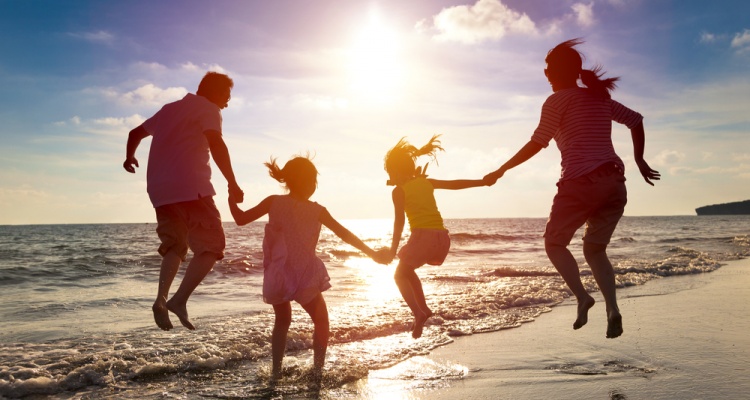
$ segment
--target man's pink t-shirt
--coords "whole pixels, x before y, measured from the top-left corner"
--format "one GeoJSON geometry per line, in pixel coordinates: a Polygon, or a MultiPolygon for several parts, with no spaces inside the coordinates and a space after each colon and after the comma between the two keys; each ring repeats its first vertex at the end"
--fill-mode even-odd
{"type": "Polygon", "coordinates": [[[216,194],[210,180],[211,176],[209,144],[203,132],[210,130],[221,132],[222,119],[219,107],[204,97],[189,93],[182,99],[164,106],[153,116],[143,123],[144,129],[152,136],[147,173],[147,190],[154,208],[164,205],[194,200],[216,194]]]}

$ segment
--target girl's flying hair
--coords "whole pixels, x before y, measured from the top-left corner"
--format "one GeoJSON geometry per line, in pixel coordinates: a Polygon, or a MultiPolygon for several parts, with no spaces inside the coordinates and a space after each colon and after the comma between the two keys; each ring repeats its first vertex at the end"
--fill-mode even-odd
{"type": "Polygon", "coordinates": [[[616,83],[621,78],[617,77],[602,79],[604,73],[601,65],[596,65],[591,69],[582,69],[583,55],[574,48],[576,46],[585,42],[580,38],[575,38],[559,44],[549,51],[545,60],[548,65],[548,69],[556,76],[580,78],[582,82],[586,87],[599,96],[607,99],[611,98],[610,92],[617,87],[616,83]]]}
{"type": "Polygon", "coordinates": [[[293,192],[303,187],[305,183],[314,183],[317,187],[317,179],[318,171],[308,156],[297,156],[288,161],[283,168],[279,167],[274,157],[268,162],[263,164],[268,168],[270,176],[279,182],[284,184],[288,191],[293,192]]]}
{"type": "Polygon", "coordinates": [[[416,159],[421,156],[427,155],[433,160],[437,162],[435,153],[439,150],[444,151],[438,139],[440,135],[433,135],[431,139],[422,148],[417,148],[406,141],[405,137],[401,138],[397,144],[387,153],[384,160],[386,172],[390,175],[398,174],[399,173],[420,175],[426,171],[427,165],[422,169],[417,169],[415,165],[416,159]]]}

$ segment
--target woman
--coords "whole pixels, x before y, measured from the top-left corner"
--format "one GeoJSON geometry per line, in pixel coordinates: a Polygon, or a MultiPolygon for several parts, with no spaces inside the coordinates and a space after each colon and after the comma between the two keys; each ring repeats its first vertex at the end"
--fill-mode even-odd
{"type": "Polygon", "coordinates": [[[547,53],[545,73],[554,93],[548,97],[542,108],[541,120],[530,141],[497,170],[483,177],[491,185],[507,171],[532,158],[554,138],[562,157],[562,171],[544,235],[547,255],[578,300],[577,318],[572,328],[578,329],[587,323],[587,312],[596,303],[582,285],[576,260],[567,248],[575,232],[585,223],[586,229],[583,238],[583,253],[605,301],[608,323],[606,338],[617,338],[623,333],[622,318],[616,300],[614,271],[605,251],[627,202],[623,162],[615,153],[611,138],[611,120],[623,124],[630,128],[634,149],[634,157],[641,174],[649,185],[654,185],[651,181],[660,179],[660,174],[649,166],[643,158],[645,135],[641,115],[611,99],[610,92],[616,87],[615,83],[619,78],[602,78],[601,68],[582,69],[582,56],[574,47],[584,42],[579,39],[572,39],[558,45],[547,53]],[[585,87],[579,87],[576,81],[580,78],[585,87]]]}

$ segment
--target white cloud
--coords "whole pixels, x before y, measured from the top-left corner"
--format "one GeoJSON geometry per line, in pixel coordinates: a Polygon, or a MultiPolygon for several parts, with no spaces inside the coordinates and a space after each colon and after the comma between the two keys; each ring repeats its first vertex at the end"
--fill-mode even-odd
{"type": "Polygon", "coordinates": [[[127,104],[150,104],[154,105],[172,102],[178,100],[183,97],[189,92],[185,87],[171,87],[164,89],[159,88],[154,85],[149,83],[138,88],[130,92],[125,93],[119,98],[127,104]]]}
{"type": "Polygon", "coordinates": [[[739,164],[732,166],[726,167],[714,165],[701,168],[689,167],[681,166],[683,167],[675,167],[669,170],[674,175],[726,175],[736,177],[747,177],[750,172],[750,164],[739,164]]]}
{"type": "Polygon", "coordinates": [[[53,125],[56,126],[66,126],[69,124],[76,125],[76,126],[81,124],[81,120],[79,116],[74,116],[69,119],[64,121],[62,121],[54,122],[53,125]]]}
{"type": "Polygon", "coordinates": [[[180,67],[185,70],[192,71],[197,71],[199,70],[198,66],[191,62],[187,62],[182,64],[181,63],[180,67]]]}
{"type": "Polygon", "coordinates": [[[736,33],[734,37],[731,42],[731,47],[737,49],[737,53],[744,53],[750,51],[750,29],[746,29],[740,33],[736,33]]]}
{"type": "Polygon", "coordinates": [[[109,45],[114,42],[115,36],[109,32],[102,30],[92,32],[74,32],[68,33],[69,36],[86,41],[94,43],[100,43],[109,45]]]}
{"type": "Polygon", "coordinates": [[[580,26],[584,27],[588,27],[592,26],[595,22],[593,8],[594,2],[588,4],[580,3],[574,3],[571,7],[575,13],[577,22],[580,26]]]}
{"type": "Polygon", "coordinates": [[[665,166],[674,165],[680,162],[686,158],[685,154],[674,150],[662,150],[659,154],[655,156],[653,164],[656,166],[665,166]]]}
{"type": "MultiPolygon", "coordinates": [[[[84,120],[77,116],[72,117],[68,120],[54,123],[53,125],[61,127],[71,125],[75,126],[75,131],[105,136],[111,136],[122,137],[123,132],[127,132],[145,121],[145,118],[138,114],[134,114],[128,117],[107,117],[84,120]]],[[[69,140],[77,140],[80,138],[70,137],[69,140]]],[[[37,139],[43,140],[41,137],[37,139]]]]}
{"type": "Polygon", "coordinates": [[[158,106],[181,99],[189,92],[185,87],[169,87],[165,89],[160,88],[150,83],[148,83],[128,92],[123,93],[112,87],[102,88],[95,88],[85,89],[84,92],[98,94],[121,105],[134,106],[132,105],[153,107],[158,106]]]}
{"type": "MultiPolygon", "coordinates": [[[[479,0],[472,6],[466,5],[456,6],[443,9],[440,13],[433,17],[433,28],[439,32],[433,37],[438,40],[459,42],[471,44],[487,40],[497,40],[509,34],[519,34],[534,35],[539,34],[536,25],[525,13],[521,13],[511,9],[499,0],[479,0]]],[[[417,29],[422,29],[428,25],[423,21],[417,25],[417,29]]]]}
{"type": "Polygon", "coordinates": [[[718,38],[716,34],[708,32],[702,32],[699,39],[700,43],[712,43],[716,42],[718,38]]]}

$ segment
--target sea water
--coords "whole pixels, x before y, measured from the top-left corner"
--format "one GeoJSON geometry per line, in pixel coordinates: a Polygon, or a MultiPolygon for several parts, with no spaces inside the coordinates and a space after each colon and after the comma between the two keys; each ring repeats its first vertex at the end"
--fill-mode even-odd
{"type": "MultiPolygon", "coordinates": [[[[190,398],[345,397],[352,394],[341,390],[346,384],[442,345],[449,345],[454,337],[517,327],[553,307],[572,295],[545,256],[542,236],[545,220],[540,218],[446,220],[452,242],[451,252],[443,266],[425,266],[418,270],[433,317],[428,322],[422,339],[410,338],[411,316],[392,279],[396,263],[379,266],[323,228],[317,251],[328,268],[333,288],[324,293],[330,314],[331,334],[323,382],[310,379],[312,324],[302,308],[295,304],[284,366],[284,379],[275,386],[269,386],[270,338],[273,321],[272,308],[261,301],[263,221],[240,227],[226,222],[227,252],[195,292],[187,306],[197,331],[184,330],[173,315],[174,330],[163,332],[154,325],[150,309],[156,294],[160,262],[154,224],[119,224],[0,226],[0,396],[8,398],[46,394],[58,398],[190,398]]],[[[750,255],[750,216],[673,216],[665,217],[624,217],[608,247],[619,288],[677,275],[707,273],[719,269],[723,262],[750,255]]],[[[374,248],[390,245],[391,220],[349,220],[342,223],[374,248]]],[[[598,290],[583,257],[580,230],[569,247],[580,263],[584,285],[591,291],[598,290]]],[[[449,378],[462,371],[448,369],[443,373],[449,378]]],[[[184,265],[174,283],[173,292],[183,275],[184,265]]]]}

